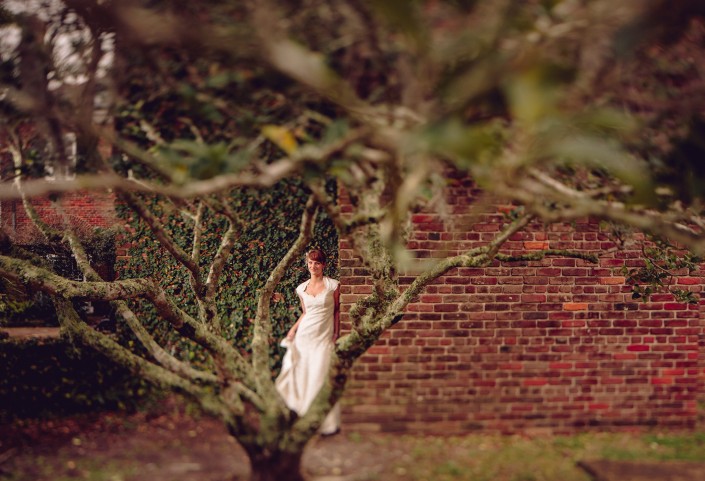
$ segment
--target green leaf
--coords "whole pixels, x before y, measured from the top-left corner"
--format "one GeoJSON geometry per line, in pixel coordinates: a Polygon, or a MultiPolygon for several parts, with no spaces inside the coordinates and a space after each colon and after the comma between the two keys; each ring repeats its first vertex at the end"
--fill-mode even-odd
{"type": "Polygon", "coordinates": [[[426,48],[427,44],[427,33],[421,19],[421,14],[420,9],[421,3],[417,0],[377,0],[370,3],[372,8],[385,20],[394,27],[401,31],[414,41],[416,47],[420,49],[426,48]]]}
{"type": "Polygon", "coordinates": [[[330,123],[326,128],[321,139],[321,144],[329,144],[344,137],[349,131],[349,125],[347,119],[337,119],[330,123]]]}
{"type": "Polygon", "coordinates": [[[265,125],[262,129],[262,133],[265,137],[283,150],[288,155],[294,154],[298,147],[298,143],[293,133],[285,127],[276,125],[265,125]]]}
{"type": "Polygon", "coordinates": [[[547,67],[539,64],[523,71],[517,72],[508,79],[505,88],[513,116],[521,122],[528,126],[537,126],[542,119],[552,115],[556,112],[556,103],[559,90],[550,75],[547,67]]]}
{"type": "Polygon", "coordinates": [[[229,72],[222,72],[208,78],[206,82],[206,86],[208,87],[220,89],[225,87],[234,80],[229,72]]]}
{"type": "Polygon", "coordinates": [[[585,134],[575,133],[555,140],[549,139],[546,154],[560,162],[576,163],[590,167],[603,169],[634,188],[633,201],[650,203],[656,200],[653,194],[653,183],[646,165],[613,142],[609,142],[602,138],[585,134]]]}
{"type": "Polygon", "coordinates": [[[504,130],[501,125],[494,123],[475,125],[465,125],[457,119],[450,120],[431,127],[421,136],[428,144],[430,151],[439,153],[450,158],[460,167],[466,169],[478,164],[489,164],[501,150],[504,140],[504,130]]]}

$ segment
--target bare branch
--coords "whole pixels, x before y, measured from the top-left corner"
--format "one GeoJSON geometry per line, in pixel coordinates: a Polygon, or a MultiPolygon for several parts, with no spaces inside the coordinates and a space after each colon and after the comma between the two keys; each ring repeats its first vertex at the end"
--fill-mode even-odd
{"type": "Polygon", "coordinates": [[[185,267],[190,273],[190,277],[192,280],[195,294],[198,296],[203,296],[203,286],[200,268],[196,262],[181,247],[177,245],[169,235],[161,222],[136,195],[130,192],[122,191],[118,195],[144,220],[164,248],[171,253],[175,260],[185,267]]]}
{"type": "Polygon", "coordinates": [[[0,272],[6,277],[31,289],[45,292],[53,296],[58,296],[69,299],[82,299],[112,301],[141,298],[148,298],[155,306],[160,315],[182,335],[207,348],[216,358],[223,359],[228,370],[249,386],[252,382],[252,371],[248,364],[236,350],[224,339],[210,332],[201,324],[184,312],[153,282],[145,279],[129,279],[106,282],[85,282],[71,281],[49,271],[33,265],[28,262],[5,256],[0,256],[0,272]]]}
{"type": "Polygon", "coordinates": [[[222,403],[215,394],[194,384],[189,381],[134,354],[108,337],[93,330],[83,323],[69,301],[60,297],[55,297],[55,303],[61,325],[71,336],[79,339],[82,343],[103,353],[115,360],[121,365],[131,370],[156,385],[173,389],[190,396],[199,401],[205,410],[224,419],[231,419],[237,411],[234,411],[222,403]]]}
{"type": "Polygon", "coordinates": [[[211,309],[212,303],[205,298],[206,294],[206,290],[202,278],[200,264],[201,241],[203,226],[203,218],[204,204],[199,201],[193,219],[192,247],[191,252],[191,261],[197,268],[197,274],[194,275],[193,270],[189,278],[189,283],[194,294],[198,305],[200,321],[210,325],[211,317],[208,313],[214,314],[215,308],[211,309]]]}
{"type": "Polygon", "coordinates": [[[44,222],[38,214],[28,197],[24,194],[21,170],[25,164],[25,160],[18,145],[18,141],[14,133],[10,133],[11,138],[15,141],[10,143],[9,148],[13,158],[16,174],[14,181],[14,186],[21,197],[23,206],[27,215],[32,223],[37,229],[48,241],[61,244],[63,241],[63,237],[61,233],[44,222]]]}
{"type": "Polygon", "coordinates": [[[238,228],[229,219],[229,226],[222,239],[210,267],[206,281],[206,285],[207,291],[206,296],[210,298],[214,297],[217,290],[219,280],[226,264],[235,245],[235,242],[239,236],[240,232],[238,228]]]}
{"type": "Polygon", "coordinates": [[[10,278],[27,286],[32,289],[44,291],[52,295],[58,295],[68,298],[88,299],[109,301],[123,299],[131,299],[147,295],[154,287],[152,282],[142,279],[129,279],[106,282],[81,282],[68,280],[54,273],[38,267],[24,261],[5,256],[0,256],[0,271],[10,278]]]}
{"type": "MultiPolygon", "coordinates": [[[[213,383],[217,380],[214,375],[197,370],[178,360],[165,351],[153,338],[139,321],[133,312],[124,300],[118,300],[110,302],[116,309],[116,313],[124,319],[130,328],[150,354],[163,366],[176,374],[193,381],[209,382],[213,383]]],[[[64,232],[62,237],[55,229],[50,230],[53,237],[60,237],[67,240],[74,257],[86,280],[93,282],[103,282],[103,280],[90,264],[86,251],[78,237],[68,222],[65,211],[58,202],[51,202],[64,220],[64,232]]],[[[44,232],[51,227],[43,223],[37,223],[36,226],[44,232]]]]}
{"type": "Polygon", "coordinates": [[[195,369],[187,364],[180,361],[166,351],[149,333],[125,301],[115,301],[113,304],[116,310],[116,314],[122,318],[154,359],[165,368],[186,379],[196,382],[205,382],[211,384],[217,383],[217,377],[210,373],[195,369]]]}
{"type": "Polygon", "coordinates": [[[373,318],[369,318],[367,324],[362,326],[364,331],[374,333],[372,343],[386,329],[400,320],[406,306],[430,283],[455,267],[479,267],[489,265],[496,256],[499,249],[511,236],[525,227],[531,219],[532,215],[523,215],[504,228],[489,245],[472,249],[464,254],[442,260],[426,271],[416,277],[409,287],[405,290],[392,302],[386,308],[384,314],[373,318]]]}
{"type": "Polygon", "coordinates": [[[543,260],[546,257],[557,257],[581,259],[593,263],[597,263],[599,260],[597,255],[579,251],[556,249],[547,249],[524,254],[510,255],[499,253],[496,254],[495,258],[502,262],[533,261],[543,260]]]}

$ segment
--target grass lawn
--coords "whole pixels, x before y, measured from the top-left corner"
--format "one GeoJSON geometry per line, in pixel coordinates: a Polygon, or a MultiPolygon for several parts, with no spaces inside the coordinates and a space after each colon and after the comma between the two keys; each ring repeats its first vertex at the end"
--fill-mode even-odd
{"type": "Polygon", "coordinates": [[[596,459],[627,460],[681,460],[705,462],[705,433],[652,433],[644,434],[622,433],[593,433],[558,437],[487,436],[477,435],[444,438],[438,437],[387,436],[365,440],[363,436],[353,434],[349,436],[351,441],[362,444],[373,442],[379,450],[391,449],[399,456],[383,472],[358,479],[375,480],[391,479],[421,481],[465,480],[470,481],[589,481],[590,477],[576,465],[578,461],[596,459]]]}

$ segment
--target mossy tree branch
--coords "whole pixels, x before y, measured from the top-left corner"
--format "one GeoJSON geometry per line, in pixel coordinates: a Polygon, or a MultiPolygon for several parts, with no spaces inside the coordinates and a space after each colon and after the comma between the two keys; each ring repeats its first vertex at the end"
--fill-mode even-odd
{"type": "MultiPolygon", "coordinates": [[[[530,214],[525,214],[514,220],[501,231],[485,246],[472,249],[460,255],[444,259],[416,277],[407,289],[395,298],[380,298],[376,296],[369,296],[356,304],[351,310],[351,317],[357,318],[357,323],[360,327],[356,332],[341,340],[337,350],[341,364],[350,362],[369,348],[385,330],[400,320],[406,307],[431,283],[452,269],[460,267],[483,267],[492,263],[495,259],[506,262],[536,260],[540,260],[547,256],[564,256],[577,258],[596,263],[598,258],[593,254],[566,250],[546,250],[516,255],[506,255],[498,252],[502,245],[513,235],[523,229],[534,217],[530,214]]],[[[343,369],[342,365],[337,369],[343,369]]]]}
{"type": "Polygon", "coordinates": [[[220,241],[216,252],[209,267],[205,282],[205,293],[203,299],[203,303],[206,310],[204,316],[213,331],[218,334],[222,333],[222,323],[216,307],[215,300],[220,279],[223,271],[232,253],[236,240],[240,237],[244,224],[237,213],[228,205],[226,200],[219,199],[215,196],[210,196],[203,200],[204,204],[214,211],[224,216],[228,224],[227,229],[220,241]]]}
{"type": "Polygon", "coordinates": [[[207,297],[213,299],[217,290],[218,284],[224,268],[239,236],[244,224],[237,213],[227,204],[227,200],[216,199],[211,202],[207,201],[213,210],[224,215],[228,223],[228,227],[222,238],[208,272],[206,280],[207,292],[207,297]]]}
{"type": "Polygon", "coordinates": [[[134,193],[127,191],[119,191],[119,197],[127,203],[134,212],[135,212],[145,221],[161,244],[174,258],[178,262],[188,269],[195,287],[195,294],[199,297],[203,295],[203,285],[200,268],[190,255],[177,245],[168,233],[162,223],[134,193]]]}
{"type": "Polygon", "coordinates": [[[187,395],[197,401],[208,412],[233,423],[237,423],[233,413],[243,412],[242,406],[228,406],[210,389],[199,386],[133,353],[108,337],[97,332],[82,322],[69,300],[61,296],[55,296],[54,300],[60,322],[71,337],[80,339],[81,343],[102,352],[118,364],[131,370],[135,375],[139,375],[155,385],[169,388],[187,395]]]}
{"type": "Polygon", "coordinates": [[[222,359],[231,375],[240,380],[247,386],[251,386],[253,382],[252,369],[242,357],[225,339],[209,332],[207,328],[184,312],[152,281],[144,279],[129,279],[106,282],[84,282],[72,281],[47,270],[33,265],[26,261],[5,256],[0,256],[0,271],[10,279],[32,289],[39,290],[51,295],[69,299],[78,299],[106,301],[117,301],[144,297],[152,302],[163,319],[169,322],[177,332],[205,347],[218,359],[222,359]]]}

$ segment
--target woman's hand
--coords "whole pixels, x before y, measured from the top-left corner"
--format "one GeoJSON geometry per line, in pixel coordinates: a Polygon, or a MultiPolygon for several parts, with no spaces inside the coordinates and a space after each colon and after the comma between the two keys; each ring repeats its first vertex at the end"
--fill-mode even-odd
{"type": "Polygon", "coordinates": [[[296,330],[292,327],[288,332],[286,338],[287,340],[292,341],[293,341],[295,336],[296,330]]]}

